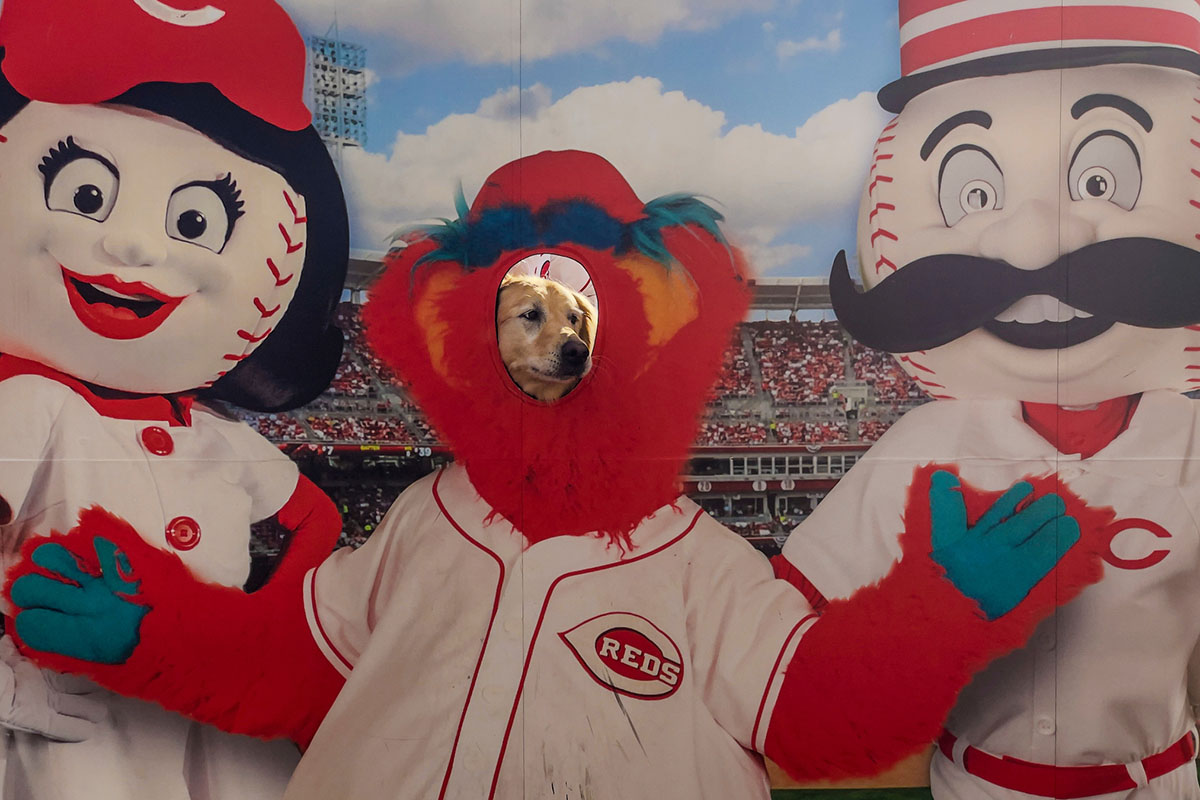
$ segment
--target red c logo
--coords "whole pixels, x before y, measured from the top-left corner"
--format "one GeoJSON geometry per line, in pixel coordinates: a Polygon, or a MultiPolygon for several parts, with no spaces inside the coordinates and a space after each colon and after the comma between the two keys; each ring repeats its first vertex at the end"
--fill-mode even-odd
{"type": "Polygon", "coordinates": [[[1155,550],[1141,559],[1132,560],[1119,557],[1112,550],[1112,544],[1116,537],[1125,531],[1133,529],[1146,530],[1159,539],[1169,539],[1173,536],[1159,524],[1145,519],[1134,518],[1114,522],[1107,527],[1104,532],[1107,537],[1105,542],[1106,550],[1103,554],[1104,561],[1117,568],[1128,570],[1138,570],[1147,569],[1156,565],[1165,559],[1170,552],[1168,549],[1155,550]]]}

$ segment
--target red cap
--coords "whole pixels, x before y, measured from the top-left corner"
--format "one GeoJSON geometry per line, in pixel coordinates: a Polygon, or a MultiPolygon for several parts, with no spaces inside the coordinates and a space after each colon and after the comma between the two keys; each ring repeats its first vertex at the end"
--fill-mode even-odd
{"type": "Polygon", "coordinates": [[[901,79],[880,92],[880,103],[889,110],[897,111],[915,94],[947,81],[976,76],[1113,63],[1138,63],[1157,64],[1200,72],[1200,3],[1183,0],[1140,0],[1122,3],[1104,0],[899,0],[901,79]]]}
{"type": "Polygon", "coordinates": [[[210,83],[235,105],[279,128],[295,131],[311,125],[311,114],[302,101],[306,51],[302,37],[283,9],[274,0],[171,0],[170,6],[162,0],[4,0],[0,23],[0,45],[4,46],[3,74],[20,94],[33,100],[65,104],[90,104],[108,101],[136,85],[149,82],[210,83]]]}
{"type": "Polygon", "coordinates": [[[616,168],[599,155],[582,151],[545,151],[507,163],[489,176],[472,204],[470,217],[475,220],[483,210],[506,205],[524,205],[535,211],[554,201],[582,199],[604,209],[610,216],[627,224],[645,216],[645,205],[616,168]]]}

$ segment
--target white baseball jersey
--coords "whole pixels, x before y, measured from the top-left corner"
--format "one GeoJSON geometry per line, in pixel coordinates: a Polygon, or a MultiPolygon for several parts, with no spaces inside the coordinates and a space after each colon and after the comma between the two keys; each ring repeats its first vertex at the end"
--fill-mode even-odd
{"type": "MultiPolygon", "coordinates": [[[[240,588],[249,575],[249,523],[272,515],[287,502],[299,479],[296,467],[274,447],[242,423],[224,419],[200,407],[192,407],[189,426],[178,421],[113,418],[97,411],[115,408],[100,398],[89,398],[48,377],[23,373],[0,381],[0,430],[0,493],[11,512],[11,522],[0,527],[0,548],[6,569],[26,538],[75,526],[79,509],[96,503],[129,521],[150,544],[176,552],[199,578],[240,588]]],[[[77,743],[56,743],[34,734],[3,731],[5,768],[2,797],[6,800],[266,800],[279,797],[298,758],[294,745],[281,741],[271,743],[227,734],[145,702],[122,697],[96,687],[94,696],[109,705],[110,717],[90,739],[77,743]]]]}
{"type": "Polygon", "coordinates": [[[654,513],[632,534],[634,549],[626,552],[606,538],[571,535],[527,545],[505,520],[487,521],[492,510],[476,493],[463,467],[453,466],[417,482],[402,494],[366,545],[357,551],[342,550],[307,576],[306,609],[315,640],[348,681],[297,769],[285,796],[293,800],[344,797],[357,800],[531,798],[768,798],[769,786],[760,756],[783,671],[812,618],[810,606],[791,585],[775,579],[767,560],[685,498],[654,513]]]}
{"type": "MultiPolygon", "coordinates": [[[[1056,473],[1067,487],[1093,506],[1112,506],[1117,520],[1102,534],[1108,541],[1104,579],[1041,624],[1026,647],[994,662],[961,692],[946,728],[970,745],[994,755],[1059,766],[1133,763],[1169,748],[1194,726],[1190,697],[1200,697],[1195,650],[1200,639],[1200,536],[1200,466],[1190,452],[1200,437],[1196,402],[1169,391],[1145,393],[1127,429],[1092,458],[1061,454],[1024,422],[1016,401],[941,400],[909,412],[875,445],[789,538],[782,552],[827,598],[845,597],[885,574],[900,552],[896,536],[902,529],[901,515],[914,467],[930,463],[958,465],[963,481],[983,490],[1002,491],[1027,476],[1056,473]]],[[[939,754],[935,756],[931,780],[936,798],[1027,798],[973,778],[939,754]]],[[[1194,764],[1188,763],[1138,790],[1103,796],[1128,800],[1194,800],[1200,796],[1194,764]]]]}

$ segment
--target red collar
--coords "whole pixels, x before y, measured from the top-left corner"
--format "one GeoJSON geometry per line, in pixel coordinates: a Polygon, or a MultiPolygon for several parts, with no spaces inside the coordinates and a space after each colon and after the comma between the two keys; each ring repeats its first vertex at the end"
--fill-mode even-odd
{"type": "Polygon", "coordinates": [[[56,381],[70,388],[85,400],[99,414],[106,417],[131,420],[158,421],[166,422],[171,426],[190,426],[193,396],[187,394],[163,395],[149,395],[130,393],[90,384],[37,362],[9,355],[0,355],[0,381],[19,375],[35,375],[56,381]]]}
{"type": "Polygon", "coordinates": [[[1083,458],[1089,458],[1105,447],[1126,430],[1141,398],[1140,394],[1103,401],[1093,409],[1073,410],[1050,404],[1022,403],[1023,416],[1027,424],[1064,454],[1078,454],[1083,458]]]}

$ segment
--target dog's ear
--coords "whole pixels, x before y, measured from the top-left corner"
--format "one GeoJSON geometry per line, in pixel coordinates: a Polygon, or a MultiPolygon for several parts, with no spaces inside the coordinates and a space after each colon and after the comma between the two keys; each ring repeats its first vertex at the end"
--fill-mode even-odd
{"type": "Polygon", "coordinates": [[[582,311],[583,319],[579,335],[581,339],[590,351],[594,349],[594,345],[597,325],[597,313],[595,308],[587,298],[581,294],[576,293],[577,300],[580,310],[582,311]]]}

